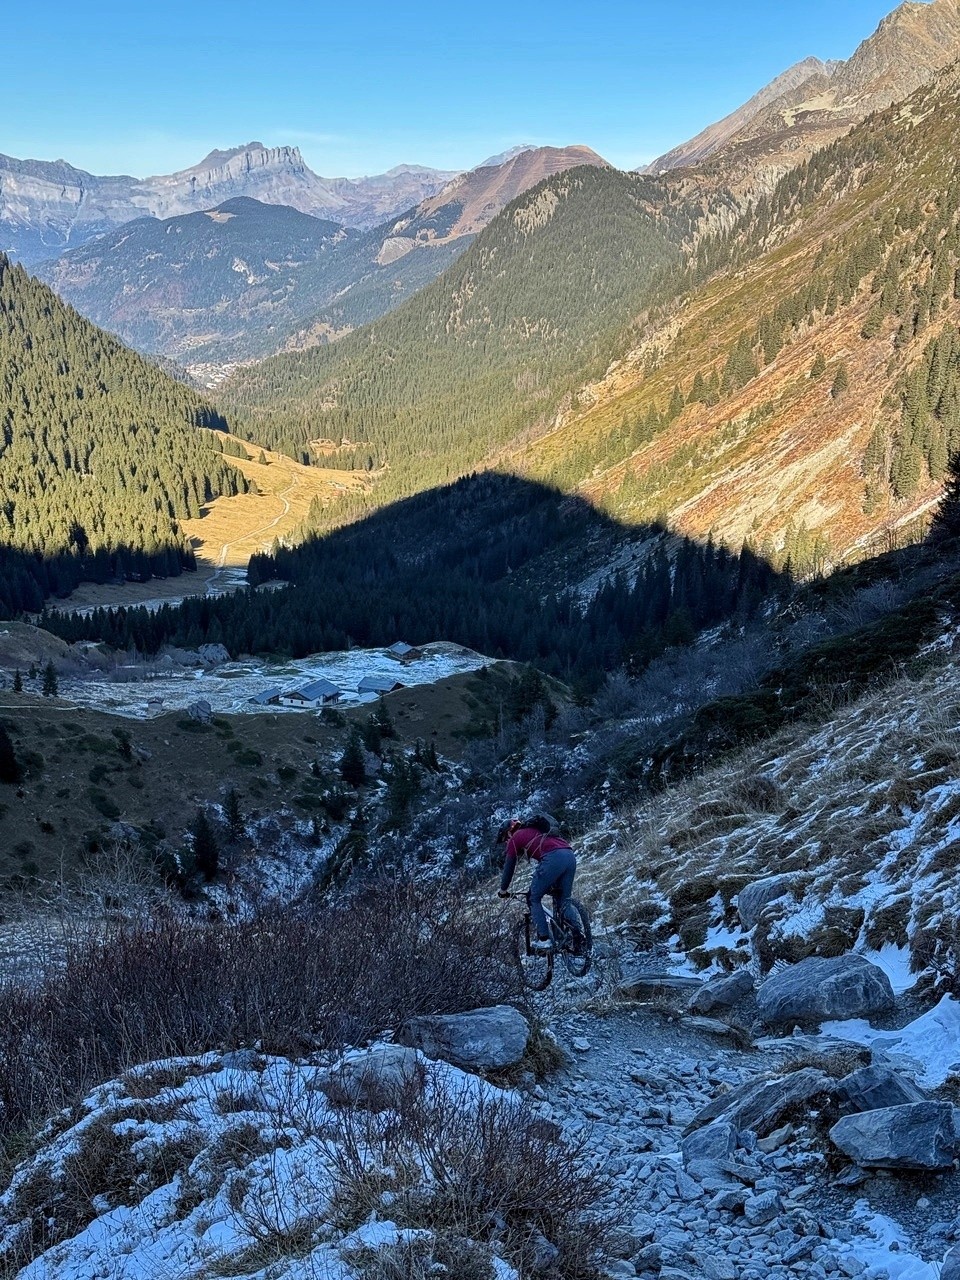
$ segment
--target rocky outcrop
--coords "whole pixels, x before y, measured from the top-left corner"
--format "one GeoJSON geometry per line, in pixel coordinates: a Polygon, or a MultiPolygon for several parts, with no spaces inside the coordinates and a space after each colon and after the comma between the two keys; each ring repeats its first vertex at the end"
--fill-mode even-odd
{"type": "Polygon", "coordinates": [[[719,1010],[732,1008],[751,996],[754,990],[754,982],[750,973],[744,968],[735,973],[708,981],[690,1000],[688,1007],[692,1013],[707,1015],[719,1010]]]}
{"type": "Polygon", "coordinates": [[[906,98],[960,56],[960,15],[956,0],[935,0],[931,3],[904,3],[887,16],[847,61],[824,62],[812,56],[792,66],[734,112],[647,165],[644,171],[655,173],[694,166],[707,167],[743,195],[768,188],[787,171],[873,113],[906,98]]]}
{"type": "Polygon", "coordinates": [[[398,1039],[402,1044],[420,1049],[428,1058],[442,1059],[465,1070],[498,1070],[516,1065],[523,1058],[530,1037],[530,1028],[525,1018],[512,1006],[497,1006],[461,1014],[421,1016],[408,1020],[401,1029],[398,1039]]]}
{"type": "Polygon", "coordinates": [[[686,1128],[688,1135],[716,1121],[722,1121],[740,1132],[751,1130],[759,1137],[764,1137],[773,1131],[783,1116],[797,1106],[817,1096],[823,1096],[831,1092],[833,1081],[824,1073],[814,1068],[805,1068],[777,1077],[765,1077],[747,1082],[718,1097],[699,1112],[686,1128]]]}
{"type": "Polygon", "coordinates": [[[921,1102],[869,1111],[841,1118],[830,1130],[830,1138],[843,1153],[863,1168],[940,1171],[952,1168],[960,1151],[955,1108],[947,1102],[921,1102]]]}
{"type": "Polygon", "coordinates": [[[908,1077],[885,1066],[873,1065],[852,1073],[838,1082],[836,1093],[841,1109],[852,1112],[862,1112],[922,1102],[927,1100],[927,1095],[908,1077]]]}
{"type": "Polygon", "coordinates": [[[889,979],[882,969],[858,956],[848,955],[833,958],[811,957],[768,978],[760,987],[757,996],[759,1016],[766,1025],[774,1027],[810,1024],[829,1019],[843,1019],[867,1017],[888,1011],[894,1007],[895,999],[889,979]]]}
{"type": "Polygon", "coordinates": [[[336,1065],[320,1087],[333,1104],[377,1111],[396,1105],[406,1089],[417,1080],[420,1074],[420,1060],[415,1050],[405,1046],[384,1044],[371,1049],[348,1054],[336,1065]]]}
{"type": "Polygon", "coordinates": [[[940,1273],[940,1280],[960,1280],[960,1246],[957,1246],[950,1250],[943,1262],[940,1273]]]}
{"type": "Polygon", "coordinates": [[[737,909],[743,927],[748,930],[755,927],[766,907],[791,893],[797,884],[797,876],[786,874],[764,878],[744,887],[737,896],[737,909]]]}

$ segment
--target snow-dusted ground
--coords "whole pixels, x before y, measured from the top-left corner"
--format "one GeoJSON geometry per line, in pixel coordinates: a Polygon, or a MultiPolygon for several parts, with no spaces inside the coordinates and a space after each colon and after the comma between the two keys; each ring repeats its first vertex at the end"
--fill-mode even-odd
{"type": "Polygon", "coordinates": [[[256,705],[250,699],[270,688],[295,689],[324,676],[342,691],[342,704],[350,705],[377,701],[377,694],[359,694],[358,685],[364,676],[384,676],[410,687],[432,684],[453,675],[475,671],[493,660],[451,643],[439,642],[423,646],[423,658],[403,665],[384,649],[361,649],[324,653],[280,663],[258,662],[229,662],[210,669],[172,670],[143,681],[116,682],[97,677],[85,679],[62,678],[60,685],[60,697],[77,705],[131,718],[144,719],[186,708],[201,699],[209,703],[214,713],[279,713],[304,714],[303,709],[256,705]],[[153,699],[162,699],[162,706],[147,706],[153,699]]]}
{"type": "MultiPolygon", "coordinates": [[[[243,1053],[174,1059],[146,1065],[96,1089],[78,1108],[53,1120],[38,1156],[23,1163],[0,1202],[0,1265],[15,1262],[23,1250],[36,1255],[19,1273],[20,1280],[175,1280],[179,1277],[237,1275],[284,1280],[357,1280],[352,1258],[361,1250],[379,1250],[409,1238],[431,1238],[430,1231],[400,1232],[385,1212],[357,1225],[343,1222],[337,1198],[352,1160],[337,1153],[355,1140],[370,1177],[390,1171],[377,1156],[397,1147],[379,1139],[394,1113],[385,1111],[352,1125],[326,1098],[324,1082],[338,1077],[338,1068],[243,1053]],[[62,1195],[52,1194],[44,1226],[33,1220],[38,1202],[60,1187],[62,1195]],[[71,1195],[83,1203],[69,1208],[71,1195]]],[[[426,1103],[466,1115],[512,1095],[454,1067],[418,1057],[426,1103]]],[[[501,1259],[490,1258],[498,1280],[518,1280],[516,1272],[501,1259]]],[[[422,1169],[422,1186],[430,1183],[429,1169],[422,1169]]]]}

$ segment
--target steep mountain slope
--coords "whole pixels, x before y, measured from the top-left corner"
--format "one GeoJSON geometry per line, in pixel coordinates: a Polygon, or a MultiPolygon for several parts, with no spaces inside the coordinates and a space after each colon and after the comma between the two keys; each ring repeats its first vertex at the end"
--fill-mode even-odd
{"type": "Polygon", "coordinates": [[[285,349],[300,349],[329,341],[386,313],[440,274],[507,202],[548,175],[584,163],[606,164],[585,147],[525,149],[500,165],[472,171],[394,222],[363,232],[301,214],[289,207],[238,197],[212,209],[164,220],[141,218],[39,267],[38,274],[89,319],[118,333],[124,341],[147,353],[162,354],[190,366],[258,358],[285,349]]]}
{"type": "Polygon", "coordinates": [[[140,179],[127,176],[99,177],[75,168],[64,161],[46,162],[0,156],[0,249],[28,263],[39,262],[66,247],[79,245],[124,223],[146,216],[167,218],[214,207],[233,197],[249,196],[267,203],[288,205],[305,213],[357,227],[372,227],[390,219],[442,188],[455,174],[413,166],[400,165],[383,175],[357,179],[324,179],[310,171],[296,147],[269,148],[255,142],[227,151],[214,151],[200,163],[176,174],[140,179]]]}
{"type": "Polygon", "coordinates": [[[328,348],[282,357],[242,371],[225,387],[225,399],[249,412],[249,431],[300,456],[317,440],[357,442],[341,454],[345,460],[389,464],[377,490],[381,501],[461,475],[520,430],[548,421],[558,398],[600,360],[605,365],[612,342],[648,301],[661,272],[679,262],[679,245],[697,219],[698,210],[676,199],[657,181],[595,167],[581,167],[548,179],[506,207],[441,279],[380,321],[328,348]]]}
{"type": "MultiPolygon", "coordinates": [[[[283,334],[316,310],[323,298],[311,291],[306,277],[316,278],[343,247],[349,252],[362,233],[348,231],[336,222],[322,221],[286,206],[266,204],[241,196],[212,209],[168,219],[140,218],[39,268],[39,276],[90,320],[117,333],[123,341],[145,352],[162,354],[186,364],[256,355],[277,348],[283,334]]],[[[328,289],[332,294],[350,278],[334,273],[328,289]]]]}
{"type": "Polygon", "coordinates": [[[815,57],[808,57],[782,73],[740,107],[719,121],[710,125],[693,138],[668,152],[643,167],[642,172],[659,173],[672,169],[690,166],[705,160],[739,138],[746,129],[770,106],[779,103],[781,98],[800,88],[829,81],[832,66],[815,57]]]}
{"type": "Polygon", "coordinates": [[[455,178],[436,195],[424,201],[416,212],[416,219],[427,220],[442,212],[446,219],[448,209],[459,207],[459,217],[446,229],[427,230],[428,238],[441,242],[480,231],[508,203],[543,180],[569,169],[584,165],[608,167],[607,162],[589,147],[572,146],[564,148],[524,148],[514,155],[509,155],[498,165],[485,165],[455,178]]]}
{"type": "Polygon", "coordinates": [[[807,566],[857,552],[877,535],[887,538],[929,508],[939,491],[948,452],[960,446],[958,399],[960,204],[960,72],[952,68],[903,104],[874,117],[791,174],[728,234],[701,245],[699,271],[721,258],[730,264],[647,331],[644,342],[559,415],[551,433],[511,453],[504,461],[532,478],[576,489],[622,519],[641,520],[668,513],[675,528],[694,537],[712,532],[738,547],[747,538],[768,556],[807,566]]]}
{"type": "Polygon", "coordinates": [[[785,172],[871,114],[905,98],[960,56],[960,11],[957,0],[931,0],[930,4],[907,1],[892,12],[846,62],[824,63],[812,57],[785,72],[740,109],[648,166],[648,173],[707,163],[709,172],[721,171],[726,184],[746,195],[769,187],[785,172]]]}
{"type": "Polygon", "coordinates": [[[177,524],[178,516],[198,515],[201,505],[218,494],[235,494],[246,489],[245,479],[225,462],[214,437],[197,429],[222,421],[199,397],[79,317],[48,290],[0,255],[0,612],[39,608],[49,592],[65,592],[83,578],[107,579],[126,574],[177,573],[193,563],[177,524]]]}

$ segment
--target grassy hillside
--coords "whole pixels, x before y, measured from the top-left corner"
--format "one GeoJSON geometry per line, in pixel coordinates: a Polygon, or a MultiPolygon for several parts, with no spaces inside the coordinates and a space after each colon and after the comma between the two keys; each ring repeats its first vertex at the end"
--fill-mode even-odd
{"type": "Polygon", "coordinates": [[[574,490],[630,523],[668,512],[672,527],[693,537],[712,533],[738,547],[745,539],[773,561],[810,569],[894,537],[937,499],[948,453],[960,447],[958,400],[960,203],[958,72],[953,70],[903,104],[872,118],[791,174],[726,238],[733,265],[690,292],[667,322],[651,327],[642,343],[557,419],[551,432],[511,452],[505,462],[527,476],[574,490]]]}
{"type": "Polygon", "coordinates": [[[547,180],[509,205],[445,274],[390,315],[330,348],[280,357],[239,373],[224,389],[224,403],[245,409],[250,435],[307,459],[311,440],[350,441],[336,456],[342,464],[389,468],[376,488],[379,503],[448,481],[470,469],[521,431],[549,422],[558,400],[591,370],[602,370],[621,332],[648,303],[654,282],[679,259],[678,243],[689,233],[694,212],[681,202],[672,203],[655,180],[585,166],[547,180]]]}
{"type": "Polygon", "coordinates": [[[216,496],[245,491],[244,477],[224,461],[216,436],[198,429],[223,422],[199,397],[83,319],[47,289],[0,255],[0,613],[39,608],[47,594],[64,594],[80,580],[179,572],[194,562],[177,523],[181,517],[198,515],[202,505],[216,496]]]}

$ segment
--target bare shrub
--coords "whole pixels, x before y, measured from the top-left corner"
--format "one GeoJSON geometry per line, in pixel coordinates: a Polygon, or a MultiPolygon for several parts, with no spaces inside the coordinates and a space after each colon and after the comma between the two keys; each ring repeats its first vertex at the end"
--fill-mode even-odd
{"type": "Polygon", "coordinates": [[[362,1250],[351,1256],[350,1262],[363,1280],[434,1280],[438,1276],[450,1276],[460,1280],[494,1280],[494,1271],[487,1252],[472,1241],[444,1234],[411,1240],[376,1250],[362,1250]]]}
{"type": "Polygon", "coordinates": [[[0,988],[0,1134],[26,1129],[99,1083],[143,1062],[256,1043],[268,1052],[296,1055],[309,1050],[361,1044],[415,1014],[455,1012],[519,997],[516,974],[498,960],[495,928],[474,908],[469,914],[459,891],[388,885],[372,887],[337,904],[309,902],[295,908],[267,907],[254,919],[229,925],[171,917],[123,923],[101,937],[69,940],[62,963],[48,968],[41,982],[29,987],[11,982],[0,988]]]}
{"type": "Polygon", "coordinates": [[[448,1236],[485,1242],[496,1238],[503,1253],[522,1274],[530,1274],[537,1242],[546,1237],[559,1251],[554,1274],[568,1280],[593,1280],[606,1234],[615,1224],[614,1213],[602,1214],[598,1207],[612,1189],[608,1179],[589,1165],[586,1138],[573,1143],[539,1122],[524,1104],[507,1095],[435,1088],[413,1079],[389,1114],[344,1108],[328,1150],[338,1191],[335,1204],[341,1226],[350,1228],[366,1220],[372,1211],[382,1211],[387,1194],[391,1219],[404,1228],[424,1228],[448,1236]]]}

